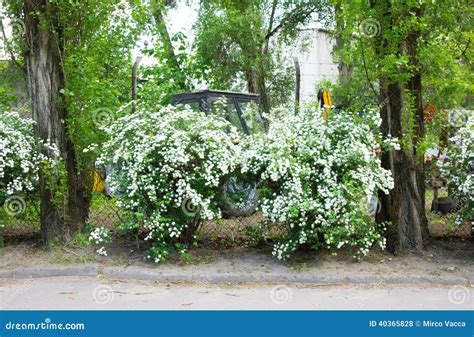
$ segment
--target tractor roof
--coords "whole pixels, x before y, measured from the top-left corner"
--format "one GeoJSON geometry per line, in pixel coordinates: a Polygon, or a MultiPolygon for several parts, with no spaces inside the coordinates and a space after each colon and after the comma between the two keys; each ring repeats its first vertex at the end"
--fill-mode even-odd
{"type": "Polygon", "coordinates": [[[237,92],[218,90],[205,89],[205,90],[186,92],[180,93],[173,95],[173,99],[174,103],[206,97],[217,97],[224,96],[232,98],[237,98],[249,100],[258,100],[259,96],[258,94],[237,92]]]}

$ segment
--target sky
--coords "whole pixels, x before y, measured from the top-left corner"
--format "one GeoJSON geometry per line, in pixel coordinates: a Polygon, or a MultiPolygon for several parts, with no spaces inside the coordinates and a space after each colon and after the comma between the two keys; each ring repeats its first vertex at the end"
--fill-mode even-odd
{"type": "Polygon", "coordinates": [[[180,1],[177,7],[169,12],[167,19],[167,23],[168,23],[170,27],[170,31],[174,33],[181,31],[188,37],[192,37],[192,25],[196,22],[198,14],[196,6],[192,4],[192,7],[187,6],[182,2],[180,1]]]}
{"type": "MultiPolygon", "coordinates": [[[[192,28],[197,19],[198,14],[196,5],[187,6],[184,1],[178,1],[176,8],[170,10],[165,18],[169,32],[172,35],[181,32],[185,35],[188,39],[189,44],[191,45],[194,36],[193,33],[192,28]]],[[[132,56],[134,61],[139,54],[139,49],[143,48],[145,40],[146,42],[152,39],[148,36],[143,36],[137,47],[132,51],[132,56]]],[[[149,65],[154,62],[153,58],[149,57],[142,57],[141,64],[149,65]]]]}

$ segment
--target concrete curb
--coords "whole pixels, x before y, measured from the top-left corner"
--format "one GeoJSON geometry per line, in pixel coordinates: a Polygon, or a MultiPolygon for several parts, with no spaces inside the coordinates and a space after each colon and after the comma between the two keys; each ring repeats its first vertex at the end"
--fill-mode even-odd
{"type": "Polygon", "coordinates": [[[297,273],[291,274],[276,274],[272,273],[262,274],[252,274],[220,273],[206,274],[174,273],[168,273],[134,267],[126,268],[108,267],[103,270],[103,276],[111,278],[126,280],[162,281],[163,282],[198,282],[221,283],[231,282],[274,283],[291,283],[314,284],[444,284],[448,285],[457,284],[472,284],[467,278],[456,276],[440,278],[441,277],[435,277],[414,275],[394,276],[383,277],[372,275],[357,276],[353,275],[341,275],[337,276],[329,275],[306,275],[297,273]]]}
{"type": "Polygon", "coordinates": [[[7,279],[16,279],[39,278],[57,277],[66,276],[98,276],[98,269],[97,265],[91,264],[84,264],[82,265],[60,266],[32,267],[26,268],[16,268],[12,270],[6,270],[0,271],[0,278],[7,279]]]}
{"type": "Polygon", "coordinates": [[[474,282],[466,277],[455,275],[444,276],[396,275],[383,276],[375,275],[306,275],[302,273],[287,273],[283,274],[271,273],[240,273],[232,273],[220,272],[203,274],[188,272],[171,272],[143,267],[102,267],[96,264],[82,264],[84,265],[52,266],[28,268],[18,268],[11,270],[0,270],[0,279],[24,279],[75,276],[80,277],[101,275],[110,278],[124,280],[134,280],[168,282],[200,282],[219,283],[248,282],[257,283],[261,282],[270,283],[332,284],[429,284],[446,285],[461,284],[470,285],[474,282]]]}

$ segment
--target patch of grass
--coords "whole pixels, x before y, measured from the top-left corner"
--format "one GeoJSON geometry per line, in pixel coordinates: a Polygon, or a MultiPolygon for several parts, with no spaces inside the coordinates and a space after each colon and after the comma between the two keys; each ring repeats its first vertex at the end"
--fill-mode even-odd
{"type": "Polygon", "coordinates": [[[62,255],[55,255],[50,261],[50,263],[55,264],[63,265],[78,264],[82,264],[95,262],[97,261],[95,257],[91,256],[84,255],[84,256],[73,257],[62,255]]]}
{"type": "Polygon", "coordinates": [[[51,261],[51,263],[55,264],[66,265],[72,264],[74,262],[70,257],[64,256],[55,256],[51,261]]]}
{"type": "Polygon", "coordinates": [[[95,262],[97,261],[95,257],[82,256],[75,259],[76,264],[77,263],[82,263],[82,264],[95,262]]]}
{"type": "Polygon", "coordinates": [[[92,244],[91,243],[87,234],[83,233],[77,233],[74,239],[73,244],[74,246],[81,247],[88,247],[92,244]]]}
{"type": "Polygon", "coordinates": [[[310,264],[306,262],[293,262],[295,263],[290,263],[290,269],[300,272],[306,270],[310,268],[310,264]]]}
{"type": "Polygon", "coordinates": [[[43,249],[46,250],[51,250],[61,246],[62,245],[60,240],[59,237],[54,237],[54,238],[50,240],[44,245],[43,244],[43,249]]]}
{"type": "Polygon", "coordinates": [[[115,260],[114,258],[114,264],[119,265],[127,265],[129,261],[129,260],[126,256],[122,255],[118,256],[115,260]]]}
{"type": "Polygon", "coordinates": [[[185,255],[187,256],[183,256],[184,254],[179,255],[181,259],[180,263],[186,265],[191,265],[208,264],[212,263],[215,259],[215,257],[211,255],[193,255],[192,253],[188,252],[185,255]]]}

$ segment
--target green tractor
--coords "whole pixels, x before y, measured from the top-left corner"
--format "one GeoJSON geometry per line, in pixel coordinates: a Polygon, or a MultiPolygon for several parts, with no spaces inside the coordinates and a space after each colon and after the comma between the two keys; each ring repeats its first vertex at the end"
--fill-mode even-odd
{"type": "MultiPolygon", "coordinates": [[[[205,90],[201,91],[174,94],[172,103],[176,106],[186,106],[194,110],[203,112],[207,115],[219,115],[226,119],[244,135],[249,135],[257,133],[264,132],[266,128],[262,118],[259,97],[257,94],[242,93],[214,90],[205,90]]],[[[248,216],[254,213],[258,205],[258,201],[257,185],[248,183],[237,177],[230,177],[226,183],[222,186],[218,200],[218,205],[222,212],[224,218],[230,218],[248,216]]]]}

